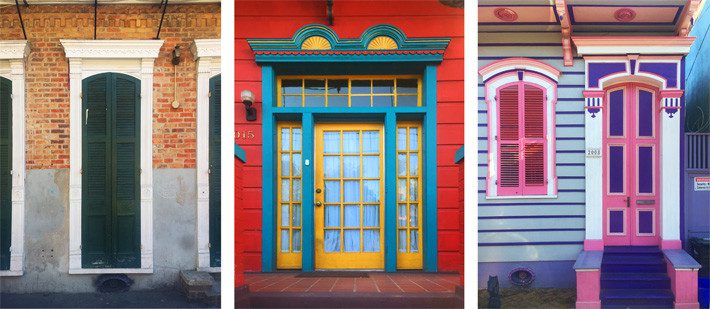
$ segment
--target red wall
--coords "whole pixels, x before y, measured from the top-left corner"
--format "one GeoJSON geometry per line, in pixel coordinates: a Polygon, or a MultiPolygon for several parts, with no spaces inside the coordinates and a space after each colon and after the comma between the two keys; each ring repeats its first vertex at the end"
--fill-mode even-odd
{"type": "MultiPolygon", "coordinates": [[[[452,40],[437,71],[438,75],[437,97],[438,103],[438,231],[439,271],[459,271],[463,261],[459,246],[462,236],[460,229],[458,196],[457,167],[454,163],[455,152],[463,143],[463,89],[464,23],[463,10],[446,6],[435,0],[421,1],[354,1],[338,0],[333,5],[334,23],[331,27],[340,38],[358,38],[365,29],[377,24],[391,24],[399,28],[409,37],[448,37],[452,40]]],[[[242,205],[245,217],[245,229],[242,235],[237,237],[245,240],[245,270],[250,271],[261,271],[261,162],[261,69],[254,61],[254,57],[245,38],[291,38],[296,30],[307,24],[327,24],[326,1],[292,1],[237,1],[235,7],[235,94],[247,89],[254,92],[256,99],[255,105],[259,118],[254,122],[245,122],[245,110],[240,102],[236,102],[235,117],[236,142],[247,152],[248,163],[244,166],[244,178],[249,180],[244,184],[242,205]],[[253,138],[249,138],[249,132],[253,133],[253,138]]]]}

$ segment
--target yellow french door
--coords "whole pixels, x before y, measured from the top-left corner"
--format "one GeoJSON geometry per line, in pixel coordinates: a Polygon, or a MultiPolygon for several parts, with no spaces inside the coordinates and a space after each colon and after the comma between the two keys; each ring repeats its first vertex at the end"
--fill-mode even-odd
{"type": "Polygon", "coordinates": [[[316,125],[315,174],[316,183],[315,200],[315,265],[317,269],[384,269],[384,179],[384,146],[383,125],[370,123],[324,123],[316,125]]]}

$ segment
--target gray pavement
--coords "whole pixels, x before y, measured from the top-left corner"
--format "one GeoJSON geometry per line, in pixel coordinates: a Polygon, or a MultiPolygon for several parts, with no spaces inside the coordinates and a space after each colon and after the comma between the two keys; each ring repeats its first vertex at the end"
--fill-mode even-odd
{"type": "Polygon", "coordinates": [[[187,301],[185,296],[177,290],[163,290],[159,291],[134,291],[111,293],[47,293],[13,294],[0,293],[0,308],[218,308],[218,305],[208,305],[204,303],[196,302],[191,303],[187,301]]]}

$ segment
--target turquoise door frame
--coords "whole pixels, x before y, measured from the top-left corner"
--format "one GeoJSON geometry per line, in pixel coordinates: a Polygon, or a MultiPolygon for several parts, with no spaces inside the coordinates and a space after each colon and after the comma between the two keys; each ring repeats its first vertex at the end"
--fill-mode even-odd
{"type": "Polygon", "coordinates": [[[276,121],[300,119],[302,124],[302,162],[311,161],[308,166],[303,165],[302,198],[303,202],[302,215],[302,271],[311,272],[315,270],[314,225],[314,164],[314,126],[317,121],[342,118],[352,119],[354,114],[367,118],[383,119],[385,135],[385,215],[384,222],[385,272],[396,272],[397,241],[396,237],[396,143],[397,121],[402,120],[420,119],[423,123],[423,210],[423,270],[429,272],[437,272],[437,159],[436,138],[437,134],[436,113],[436,93],[437,77],[436,63],[425,64],[422,74],[422,107],[276,107],[276,77],[275,68],[268,64],[262,65],[262,156],[263,160],[262,195],[262,272],[272,272],[276,270],[276,165],[278,161],[276,157],[276,121]]]}

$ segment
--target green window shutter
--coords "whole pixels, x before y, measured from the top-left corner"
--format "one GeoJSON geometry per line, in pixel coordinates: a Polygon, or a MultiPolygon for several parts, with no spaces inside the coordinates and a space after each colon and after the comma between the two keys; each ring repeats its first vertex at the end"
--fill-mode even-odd
{"type": "Polygon", "coordinates": [[[83,144],[82,199],[82,264],[84,268],[135,268],[140,266],[139,181],[139,97],[140,85],[138,80],[129,76],[113,73],[104,73],[83,80],[83,144]]]}
{"type": "Polygon", "coordinates": [[[12,171],[12,149],[11,145],[12,129],[12,97],[11,93],[12,89],[11,81],[7,79],[0,77],[0,270],[8,270],[10,265],[11,226],[12,208],[11,194],[12,184],[11,169],[12,171]]]}
{"type": "Polygon", "coordinates": [[[212,267],[220,267],[221,263],[221,190],[220,186],[221,168],[220,144],[221,126],[221,74],[210,79],[209,121],[209,164],[210,168],[209,181],[209,206],[210,263],[212,267]]]}

